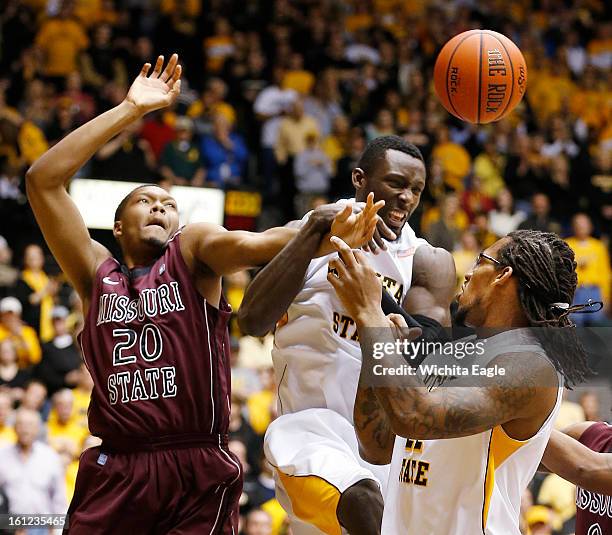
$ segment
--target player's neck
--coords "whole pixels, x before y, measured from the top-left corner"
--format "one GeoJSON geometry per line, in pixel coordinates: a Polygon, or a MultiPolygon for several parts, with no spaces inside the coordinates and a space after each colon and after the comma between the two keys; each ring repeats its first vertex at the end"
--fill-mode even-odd
{"type": "Polygon", "coordinates": [[[527,327],[529,326],[529,322],[523,312],[513,304],[509,306],[506,302],[503,307],[495,307],[487,311],[483,324],[478,329],[502,329],[507,330],[527,327]]]}

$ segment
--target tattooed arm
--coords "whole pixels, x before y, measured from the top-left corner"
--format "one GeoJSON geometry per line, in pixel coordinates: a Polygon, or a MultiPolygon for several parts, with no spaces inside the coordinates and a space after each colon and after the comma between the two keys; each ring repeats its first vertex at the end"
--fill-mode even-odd
{"type": "Polygon", "coordinates": [[[434,439],[460,437],[478,433],[500,425],[515,438],[522,439],[532,436],[539,428],[554,405],[557,393],[555,370],[545,358],[533,353],[510,353],[497,356],[490,365],[505,368],[505,375],[479,381],[480,386],[446,387],[429,392],[419,377],[411,375],[394,375],[383,373],[401,363],[401,355],[378,355],[374,358],[374,344],[388,343],[392,345],[396,338],[391,330],[391,324],[380,308],[381,285],[360,251],[353,251],[340,240],[333,238],[333,242],[341,257],[333,263],[339,276],[329,273],[328,278],[357,325],[363,357],[360,383],[362,387],[373,387],[376,398],[383,407],[392,432],[400,436],[418,439],[434,439]],[[376,375],[372,372],[375,366],[380,373],[376,375]]]}

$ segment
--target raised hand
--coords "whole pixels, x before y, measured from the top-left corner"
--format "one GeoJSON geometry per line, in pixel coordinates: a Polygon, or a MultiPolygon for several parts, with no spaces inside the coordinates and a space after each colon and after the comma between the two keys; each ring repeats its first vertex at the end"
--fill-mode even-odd
{"type": "Polygon", "coordinates": [[[353,207],[349,204],[339,213],[336,216],[331,226],[331,235],[339,237],[351,247],[356,248],[363,246],[372,240],[379,220],[377,213],[385,204],[383,200],[374,203],[374,193],[369,193],[365,206],[362,210],[357,213],[353,212],[353,207]]]}
{"type": "Polygon", "coordinates": [[[130,88],[125,100],[136,107],[139,112],[143,115],[154,110],[166,107],[173,103],[180,93],[181,80],[180,79],[182,69],[178,62],[178,55],[173,53],[164,70],[162,70],[164,63],[164,57],[160,55],[157,59],[153,72],[149,75],[151,67],[151,63],[146,63],[130,88]]]}

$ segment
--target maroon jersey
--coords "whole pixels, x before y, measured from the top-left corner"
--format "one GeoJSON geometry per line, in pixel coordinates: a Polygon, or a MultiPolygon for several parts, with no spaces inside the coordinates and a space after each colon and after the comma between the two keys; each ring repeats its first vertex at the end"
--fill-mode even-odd
{"type": "MultiPolygon", "coordinates": [[[[599,535],[612,534],[612,497],[588,491],[577,486],[576,501],[577,512],[576,517],[576,535],[599,535]]],[[[591,449],[598,452],[612,452],[612,426],[601,422],[592,425],[580,436],[580,442],[591,449]]]]}
{"type": "Polygon", "coordinates": [[[219,308],[210,304],[198,293],[180,250],[180,230],[169,242],[162,256],[150,266],[129,271],[114,258],[105,259],[96,274],[91,303],[80,338],[85,361],[95,383],[88,413],[90,433],[107,440],[156,437],[183,434],[227,434],[229,415],[230,378],[228,321],[231,309],[222,296],[219,308]]]}

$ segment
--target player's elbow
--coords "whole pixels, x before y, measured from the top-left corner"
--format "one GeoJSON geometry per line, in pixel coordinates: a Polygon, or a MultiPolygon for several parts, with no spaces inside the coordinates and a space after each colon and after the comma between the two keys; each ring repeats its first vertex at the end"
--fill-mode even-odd
{"type": "Polygon", "coordinates": [[[382,449],[375,448],[377,449],[363,447],[363,445],[359,443],[359,453],[361,458],[367,462],[374,465],[386,465],[391,462],[392,454],[392,443],[390,448],[382,449]]]}
{"type": "Polygon", "coordinates": [[[271,328],[264,319],[261,313],[249,306],[243,303],[238,312],[238,324],[241,332],[244,334],[257,337],[264,337],[271,329],[271,328]]]}

